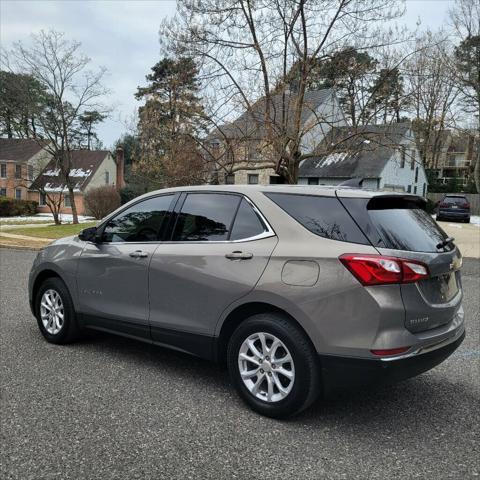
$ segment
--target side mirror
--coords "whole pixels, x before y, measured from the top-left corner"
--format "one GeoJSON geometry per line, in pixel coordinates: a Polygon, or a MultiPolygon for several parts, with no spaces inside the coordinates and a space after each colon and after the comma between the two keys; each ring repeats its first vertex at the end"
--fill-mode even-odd
{"type": "Polygon", "coordinates": [[[98,241],[97,234],[97,227],[91,227],[83,230],[78,234],[79,239],[83,241],[96,242],[98,241]]]}

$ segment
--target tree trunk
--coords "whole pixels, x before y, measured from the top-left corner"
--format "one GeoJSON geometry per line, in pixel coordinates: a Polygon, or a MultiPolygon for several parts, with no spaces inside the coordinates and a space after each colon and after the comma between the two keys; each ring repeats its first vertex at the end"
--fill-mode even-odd
{"type": "Polygon", "coordinates": [[[79,224],[77,210],[75,200],[74,192],[73,188],[69,185],[68,187],[68,191],[69,193],[71,206],[73,219],[73,224],[79,224]]]}

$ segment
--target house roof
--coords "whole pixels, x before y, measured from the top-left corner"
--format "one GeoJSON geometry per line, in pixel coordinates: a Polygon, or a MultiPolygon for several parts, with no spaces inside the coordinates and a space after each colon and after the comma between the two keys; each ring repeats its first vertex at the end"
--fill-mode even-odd
{"type": "Polygon", "coordinates": [[[358,177],[369,178],[379,178],[384,168],[410,128],[410,123],[395,123],[397,124],[360,126],[356,131],[349,127],[334,127],[318,148],[319,154],[303,161],[299,167],[299,177],[354,178],[358,177]]]}
{"type": "MultiPolygon", "coordinates": [[[[250,110],[247,110],[234,121],[223,125],[211,132],[208,138],[210,139],[226,137],[229,138],[242,138],[249,137],[253,139],[261,139],[265,133],[265,108],[266,100],[263,96],[253,104],[250,110]]],[[[276,94],[271,96],[270,117],[272,124],[281,127],[285,122],[287,129],[293,128],[295,103],[297,99],[297,95],[292,93],[276,94]]],[[[304,125],[314,111],[315,111],[333,95],[333,89],[324,89],[320,90],[310,91],[305,92],[301,115],[301,125],[304,125]]]]}
{"type": "MultiPolygon", "coordinates": [[[[104,160],[111,153],[106,150],[79,150],[71,152],[72,167],[70,171],[70,177],[74,184],[74,190],[79,191],[83,191],[86,187],[104,160]]],[[[30,188],[34,190],[42,188],[48,191],[64,191],[66,188],[66,183],[56,162],[53,158],[47,165],[42,172],[32,184],[30,188]]]]}
{"type": "Polygon", "coordinates": [[[0,138],[0,161],[12,161],[17,163],[21,163],[25,162],[42,150],[42,147],[37,140],[32,139],[0,138]]]}

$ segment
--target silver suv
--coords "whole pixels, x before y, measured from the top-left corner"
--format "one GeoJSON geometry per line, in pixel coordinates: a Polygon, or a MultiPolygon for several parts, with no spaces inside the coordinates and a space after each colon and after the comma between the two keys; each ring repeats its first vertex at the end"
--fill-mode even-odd
{"type": "Polygon", "coordinates": [[[272,417],[283,417],[297,413],[311,404],[320,393],[327,394],[343,388],[404,379],[431,369],[449,356],[460,344],[465,336],[460,272],[461,256],[455,245],[424,210],[425,200],[417,196],[340,188],[296,186],[205,186],[161,190],[136,198],[78,236],[58,240],[39,253],[32,267],[29,284],[30,305],[43,335],[49,342],[61,344],[75,340],[86,329],[103,330],[227,363],[233,384],[242,398],[256,411],[272,417]]]}

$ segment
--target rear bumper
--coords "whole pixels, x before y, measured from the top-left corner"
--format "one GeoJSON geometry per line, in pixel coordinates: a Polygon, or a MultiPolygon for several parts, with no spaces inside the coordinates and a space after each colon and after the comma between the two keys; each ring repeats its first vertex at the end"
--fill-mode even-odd
{"type": "Polygon", "coordinates": [[[410,355],[406,355],[402,358],[385,360],[352,358],[320,355],[323,379],[324,392],[327,396],[339,390],[348,389],[377,384],[384,384],[393,383],[416,376],[433,368],[445,360],[458,348],[465,338],[465,329],[449,343],[433,350],[410,355]]]}
{"type": "Polygon", "coordinates": [[[450,210],[440,210],[437,215],[437,217],[443,218],[460,219],[466,219],[470,217],[470,212],[450,210]]]}

